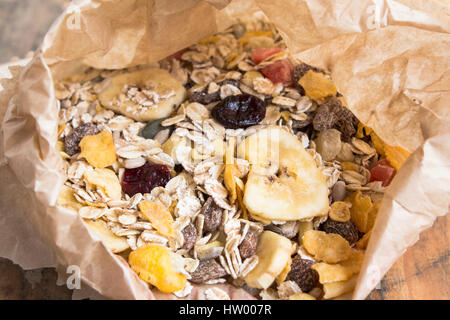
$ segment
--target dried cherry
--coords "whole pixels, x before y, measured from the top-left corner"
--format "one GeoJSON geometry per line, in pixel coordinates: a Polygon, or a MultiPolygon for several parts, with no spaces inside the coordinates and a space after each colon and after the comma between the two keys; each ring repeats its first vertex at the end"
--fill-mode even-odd
{"type": "Polygon", "coordinates": [[[150,193],[153,188],[160,186],[164,187],[171,178],[170,170],[164,165],[155,164],[151,164],[147,162],[142,166],[137,168],[129,169],[125,169],[123,177],[122,184],[121,182],[123,192],[130,196],[130,197],[137,193],[150,193]]]}
{"type": "Polygon", "coordinates": [[[239,94],[241,95],[228,96],[220,102],[213,108],[211,113],[213,118],[225,127],[233,129],[244,128],[257,124],[264,119],[266,112],[266,107],[263,101],[255,96],[247,94],[239,94]]]}

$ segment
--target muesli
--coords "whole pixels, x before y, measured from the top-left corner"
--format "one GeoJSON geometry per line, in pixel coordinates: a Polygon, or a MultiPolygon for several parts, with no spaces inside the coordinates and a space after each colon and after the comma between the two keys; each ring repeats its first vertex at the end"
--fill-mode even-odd
{"type": "Polygon", "coordinates": [[[163,292],[182,298],[188,296],[195,284],[211,284],[205,295],[207,299],[229,299],[228,294],[213,284],[226,283],[243,288],[259,299],[331,299],[353,290],[384,190],[408,155],[405,150],[385,144],[371,129],[360,123],[347,107],[327,72],[293,59],[276,29],[265,20],[238,22],[225,31],[210,37],[155,64],[119,70],[98,70],[90,68],[54,85],[59,107],[58,149],[65,162],[67,180],[60,194],[57,205],[75,209],[91,231],[101,238],[109,249],[127,259],[130,266],[143,281],[163,292]]]}

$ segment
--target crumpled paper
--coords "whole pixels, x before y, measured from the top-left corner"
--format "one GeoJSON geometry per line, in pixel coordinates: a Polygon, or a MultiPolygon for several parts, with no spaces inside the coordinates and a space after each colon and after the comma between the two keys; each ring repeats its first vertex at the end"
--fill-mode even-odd
{"type": "MultiPolygon", "coordinates": [[[[108,251],[95,235],[89,233],[76,213],[54,205],[65,178],[61,171],[62,161],[54,147],[57,137],[57,110],[52,80],[62,78],[86,66],[113,69],[155,62],[228,26],[238,17],[264,13],[282,33],[293,56],[305,62],[328,70],[353,113],[389,144],[401,146],[412,153],[389,186],[380,209],[353,298],[364,299],[401,254],[418,239],[420,232],[432,225],[437,216],[445,215],[449,211],[450,197],[450,129],[448,124],[450,119],[450,6],[443,1],[385,0],[286,0],[282,1],[260,0],[185,0],[181,1],[153,0],[75,0],[54,23],[34,57],[26,66],[11,68],[12,78],[0,80],[4,89],[0,94],[0,118],[3,122],[0,133],[0,255],[11,259],[26,269],[56,265],[62,278],[68,277],[64,269],[70,265],[80,266],[82,281],[105,297],[117,299],[149,299],[170,297],[150,290],[128,267],[126,261],[108,251]]],[[[235,298],[251,298],[242,290],[223,286],[235,298]]],[[[189,298],[203,298],[205,285],[196,289],[189,298]]]]}

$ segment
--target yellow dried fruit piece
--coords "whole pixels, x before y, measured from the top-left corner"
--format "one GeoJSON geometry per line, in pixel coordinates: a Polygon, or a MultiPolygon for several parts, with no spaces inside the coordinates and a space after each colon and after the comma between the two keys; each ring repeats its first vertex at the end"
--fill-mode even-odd
{"type": "Polygon", "coordinates": [[[349,206],[346,202],[340,201],[335,201],[331,206],[330,212],[329,213],[329,217],[333,220],[339,222],[346,222],[350,219],[351,215],[349,206]]]}
{"type": "Polygon", "coordinates": [[[384,152],[387,160],[390,164],[392,166],[398,171],[403,164],[407,159],[409,157],[410,153],[404,149],[398,146],[390,146],[386,144],[384,146],[384,152]]]}
{"type": "Polygon", "coordinates": [[[154,226],[157,231],[163,235],[168,237],[172,237],[175,235],[173,227],[173,218],[168,209],[161,205],[157,203],[150,201],[144,201],[139,203],[139,208],[143,216],[154,226]]]}
{"type": "Polygon", "coordinates": [[[69,186],[63,185],[61,189],[57,199],[56,202],[57,205],[66,208],[73,209],[77,211],[83,206],[82,204],[78,202],[74,196],[73,191],[69,186]]]}
{"type": "Polygon", "coordinates": [[[116,150],[113,139],[112,134],[106,130],[96,135],[92,135],[84,136],[79,144],[81,151],[79,158],[85,158],[89,164],[97,168],[104,168],[113,164],[116,162],[116,150]]]}
{"type": "Polygon", "coordinates": [[[378,213],[379,208],[381,204],[381,201],[378,202],[374,203],[373,204],[372,209],[369,211],[368,216],[368,220],[366,229],[368,230],[372,229],[375,223],[376,218],[378,213]]]}
{"type": "Polygon", "coordinates": [[[258,37],[263,36],[270,37],[272,36],[272,32],[270,31],[247,31],[239,40],[238,38],[238,42],[242,43],[243,45],[247,44],[250,39],[254,37],[258,37]]]}
{"type": "Polygon", "coordinates": [[[155,286],[161,291],[167,293],[175,292],[184,288],[186,284],[186,276],[175,271],[173,265],[170,251],[168,248],[154,244],[147,244],[130,253],[129,258],[129,263],[133,271],[135,271],[142,280],[155,286]]]}
{"type": "Polygon", "coordinates": [[[305,233],[310,230],[313,230],[313,221],[301,221],[299,222],[298,235],[298,241],[299,245],[302,245],[302,238],[305,233]]]}
{"type": "Polygon", "coordinates": [[[331,96],[333,96],[338,92],[333,82],[329,79],[325,77],[322,73],[316,72],[309,70],[298,82],[304,89],[307,96],[310,98],[320,102],[325,98],[331,96]]]}
{"type": "Polygon", "coordinates": [[[372,229],[365,234],[364,235],[357,243],[356,241],[355,247],[359,249],[366,249],[371,235],[372,233],[372,229]]]}
{"type": "Polygon", "coordinates": [[[347,280],[351,278],[353,274],[352,270],[343,266],[339,264],[330,264],[321,262],[314,264],[311,268],[316,271],[319,275],[319,282],[323,284],[331,282],[342,281],[347,280]]]}
{"type": "Polygon", "coordinates": [[[352,205],[350,209],[351,215],[351,221],[353,222],[360,232],[366,233],[369,230],[368,225],[368,217],[369,213],[373,207],[371,199],[369,196],[363,196],[359,189],[346,199],[346,201],[350,202],[352,205]]]}
{"type": "Polygon", "coordinates": [[[350,245],[348,241],[338,234],[326,233],[322,231],[313,230],[309,230],[303,235],[302,242],[304,247],[309,254],[313,255],[315,259],[320,261],[324,261],[328,263],[337,263],[345,260],[349,258],[351,251],[350,245]]]}
{"type": "Polygon", "coordinates": [[[367,135],[371,134],[372,130],[372,129],[364,125],[363,123],[359,122],[358,125],[357,131],[355,135],[358,138],[362,138],[366,136],[367,135]]]}
{"type": "Polygon", "coordinates": [[[105,221],[97,219],[98,220],[94,220],[82,219],[90,231],[97,235],[102,241],[109,250],[114,253],[119,253],[124,251],[128,249],[129,245],[126,238],[117,236],[110,230],[105,221]]]}
{"type": "Polygon", "coordinates": [[[357,276],[354,276],[348,280],[344,281],[340,281],[327,283],[324,284],[323,287],[324,294],[323,299],[331,299],[342,295],[346,293],[350,292],[355,288],[357,280],[357,276]]]}
{"type": "Polygon", "coordinates": [[[316,300],[316,298],[311,295],[310,295],[306,293],[298,293],[293,295],[292,295],[287,299],[292,300],[316,300]]]}
{"type": "Polygon", "coordinates": [[[285,281],[287,276],[291,269],[292,259],[290,256],[289,259],[287,262],[285,267],[282,271],[276,278],[276,282],[279,286],[283,281],[285,281]]]}
{"type": "Polygon", "coordinates": [[[236,186],[235,177],[240,175],[240,171],[239,170],[235,164],[227,164],[225,165],[224,174],[224,182],[225,186],[229,193],[229,199],[231,203],[235,202],[237,198],[237,193],[236,186]]]}
{"type": "Polygon", "coordinates": [[[341,167],[343,171],[354,171],[359,172],[359,168],[360,168],[358,164],[351,162],[341,162],[341,167]]]}
{"type": "Polygon", "coordinates": [[[348,269],[354,274],[358,274],[360,271],[362,264],[364,260],[364,251],[360,250],[352,249],[350,255],[350,257],[346,260],[341,262],[340,265],[348,269]]]}
{"type": "Polygon", "coordinates": [[[84,177],[87,183],[94,185],[102,190],[110,199],[115,200],[120,200],[122,196],[122,191],[120,183],[117,176],[116,176],[115,172],[109,169],[101,169],[97,168],[92,171],[87,171],[84,173],[84,177]]]}
{"type": "Polygon", "coordinates": [[[370,134],[371,139],[374,146],[378,154],[379,153],[383,158],[385,155],[385,151],[384,146],[385,148],[385,143],[380,139],[376,133],[372,131],[370,134]]]}
{"type": "MultiPolygon", "coordinates": [[[[244,189],[242,185],[239,185],[239,183],[237,183],[236,195],[237,195],[238,206],[242,213],[242,218],[248,220],[248,211],[243,202],[244,189]]],[[[236,178],[236,181],[238,181],[242,182],[243,181],[238,178],[236,178]]]]}

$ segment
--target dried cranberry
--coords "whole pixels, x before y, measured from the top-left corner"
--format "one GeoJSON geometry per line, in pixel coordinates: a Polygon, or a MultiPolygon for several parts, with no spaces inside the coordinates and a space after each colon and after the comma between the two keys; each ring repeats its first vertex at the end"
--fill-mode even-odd
{"type": "Polygon", "coordinates": [[[170,170],[164,165],[160,165],[147,163],[142,166],[137,168],[129,169],[125,169],[122,182],[122,188],[123,192],[130,196],[132,196],[137,193],[150,193],[153,188],[160,186],[164,187],[171,178],[170,170]]]}
{"type": "Polygon", "coordinates": [[[277,47],[273,47],[275,48],[261,48],[256,50],[251,53],[250,54],[251,58],[255,61],[256,64],[258,64],[271,56],[278,53],[282,51],[282,49],[277,47]]]}
{"type": "Polygon", "coordinates": [[[266,106],[262,100],[252,95],[246,94],[239,94],[241,95],[228,96],[214,107],[211,113],[214,119],[227,128],[235,129],[242,128],[246,128],[253,125],[256,125],[264,119],[266,111],[266,106]]]}

